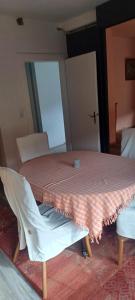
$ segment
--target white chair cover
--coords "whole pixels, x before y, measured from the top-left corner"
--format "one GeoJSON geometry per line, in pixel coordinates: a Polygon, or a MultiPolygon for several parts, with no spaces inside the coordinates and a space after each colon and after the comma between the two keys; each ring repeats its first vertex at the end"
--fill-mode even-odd
{"type": "Polygon", "coordinates": [[[17,145],[22,163],[23,163],[31,159],[51,153],[50,152],[48,142],[48,137],[46,132],[42,133],[33,133],[33,134],[22,137],[20,137],[16,139],[17,145]]]}
{"type": "Polygon", "coordinates": [[[20,250],[25,248],[27,244],[30,261],[46,261],[51,258],[57,255],[65,249],[88,234],[88,229],[82,229],[68,218],[52,209],[48,210],[48,208],[43,205],[40,206],[40,212],[35,200],[30,186],[26,179],[21,175],[14,171],[8,168],[0,167],[0,175],[4,188],[7,199],[13,211],[17,218],[18,222],[18,230],[19,236],[20,250]]]}
{"type": "Polygon", "coordinates": [[[128,129],[123,129],[122,132],[121,151],[121,156],[130,158],[135,159],[135,128],[126,128],[128,129]]]}
{"type": "Polygon", "coordinates": [[[135,239],[135,196],[134,199],[133,199],[128,207],[123,209],[122,210],[120,214],[117,219],[116,226],[117,224],[117,228],[116,230],[118,235],[129,238],[134,239],[135,239]]]}

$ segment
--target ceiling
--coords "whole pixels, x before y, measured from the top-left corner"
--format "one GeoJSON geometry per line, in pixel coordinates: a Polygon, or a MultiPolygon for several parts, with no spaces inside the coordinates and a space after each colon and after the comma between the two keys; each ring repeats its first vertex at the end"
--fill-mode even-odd
{"type": "Polygon", "coordinates": [[[107,1],[108,0],[0,0],[0,13],[3,14],[13,15],[17,17],[43,17],[47,20],[52,21],[63,21],[86,12],[94,8],[98,5],[107,1]]]}

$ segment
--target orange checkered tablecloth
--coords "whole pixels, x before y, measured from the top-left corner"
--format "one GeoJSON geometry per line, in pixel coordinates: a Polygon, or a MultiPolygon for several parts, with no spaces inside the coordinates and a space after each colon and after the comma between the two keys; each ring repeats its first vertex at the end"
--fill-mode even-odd
{"type": "Polygon", "coordinates": [[[35,198],[41,202],[49,202],[60,211],[66,215],[71,217],[78,224],[89,229],[91,239],[95,239],[98,241],[101,237],[103,225],[112,224],[116,219],[120,208],[127,206],[135,194],[135,160],[128,159],[118,156],[89,151],[72,151],[60,154],[52,154],[33,159],[23,164],[21,168],[20,173],[25,176],[31,185],[35,198]],[[74,168],[73,163],[75,159],[80,159],[80,168],[74,168]]]}

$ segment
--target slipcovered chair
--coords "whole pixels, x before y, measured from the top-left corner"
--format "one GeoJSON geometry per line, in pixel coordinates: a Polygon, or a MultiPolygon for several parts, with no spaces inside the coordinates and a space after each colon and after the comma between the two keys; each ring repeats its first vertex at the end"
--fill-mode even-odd
{"type": "MultiPolygon", "coordinates": [[[[118,236],[118,264],[121,265],[123,260],[124,244],[124,242],[128,239],[135,239],[135,198],[134,196],[127,208],[122,209],[117,219],[116,225],[116,229],[118,236]]],[[[127,128],[122,130],[121,147],[121,155],[122,157],[126,157],[131,159],[135,159],[135,128],[127,128]]]]}
{"type": "Polygon", "coordinates": [[[135,239],[135,195],[134,197],[130,203],[129,206],[121,210],[121,212],[118,217],[117,220],[116,225],[116,229],[118,236],[118,264],[121,265],[123,260],[124,244],[124,242],[128,239],[135,239]]]}
{"type": "Polygon", "coordinates": [[[42,156],[50,153],[48,142],[48,137],[46,132],[42,133],[34,133],[26,136],[20,137],[19,137],[16,139],[17,145],[18,148],[21,161],[23,163],[34,158],[42,156]]]}
{"type": "Polygon", "coordinates": [[[48,208],[42,204],[39,208],[37,205],[35,200],[30,186],[28,182],[24,177],[13,170],[5,167],[0,167],[0,177],[3,184],[5,193],[8,201],[13,211],[17,218],[18,224],[18,228],[19,242],[15,251],[13,262],[15,262],[19,251],[23,249],[27,246],[28,250],[29,259],[32,261],[37,261],[42,262],[43,268],[43,299],[47,299],[47,282],[46,261],[60,254],[63,250],[79,240],[85,238],[88,254],[90,256],[92,256],[88,233],[89,235],[88,229],[84,229],[77,225],[72,220],[57,212],[52,207],[48,208]]]}
{"type": "Polygon", "coordinates": [[[135,159],[135,128],[127,128],[122,130],[121,145],[121,156],[126,157],[133,159],[135,159]]]}

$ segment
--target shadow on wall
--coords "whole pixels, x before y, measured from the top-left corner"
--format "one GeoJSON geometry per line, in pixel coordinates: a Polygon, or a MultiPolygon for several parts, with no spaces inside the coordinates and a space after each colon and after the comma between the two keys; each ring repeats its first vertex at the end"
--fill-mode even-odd
{"type": "Polygon", "coordinates": [[[5,157],[4,148],[2,137],[1,128],[0,131],[0,166],[5,166],[6,165],[6,161],[5,157]]]}
{"type": "MultiPolygon", "coordinates": [[[[0,129],[0,166],[4,166],[6,165],[5,160],[6,162],[5,158],[4,149],[2,138],[2,134],[0,129]]],[[[2,181],[1,183],[1,178],[0,180],[0,203],[3,204],[3,203],[5,204],[6,199],[4,191],[2,181]]]]}

